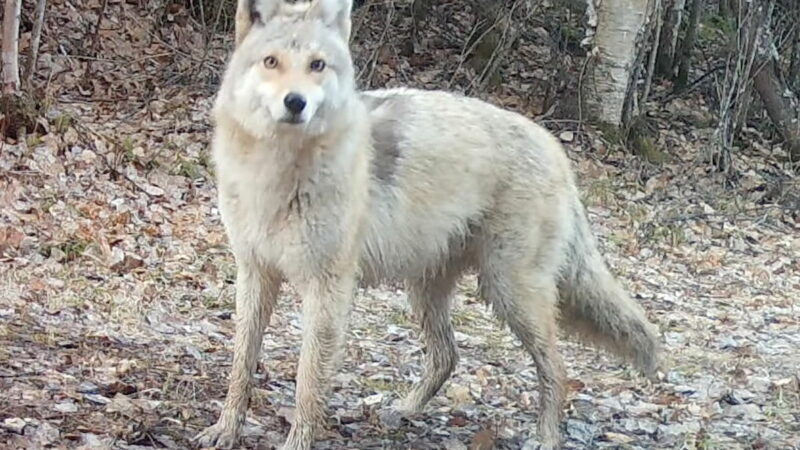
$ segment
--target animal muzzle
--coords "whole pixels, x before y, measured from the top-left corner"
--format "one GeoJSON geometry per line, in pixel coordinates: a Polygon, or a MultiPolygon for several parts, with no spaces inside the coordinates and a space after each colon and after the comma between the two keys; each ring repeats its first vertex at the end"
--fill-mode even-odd
{"type": "Polygon", "coordinates": [[[304,121],[303,117],[303,113],[306,108],[307,102],[306,98],[301,94],[290,92],[284,97],[283,102],[287,112],[281,120],[282,122],[293,123],[301,123],[304,121]]]}

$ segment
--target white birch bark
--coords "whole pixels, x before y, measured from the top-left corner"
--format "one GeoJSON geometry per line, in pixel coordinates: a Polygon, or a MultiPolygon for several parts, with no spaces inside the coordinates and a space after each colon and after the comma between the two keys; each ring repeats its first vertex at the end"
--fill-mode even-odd
{"type": "Polygon", "coordinates": [[[19,69],[18,63],[19,61],[19,24],[22,0],[5,0],[3,27],[2,62],[3,64],[3,84],[2,89],[4,94],[8,94],[17,92],[20,84],[19,69]]]}
{"type": "Polygon", "coordinates": [[[595,9],[597,13],[597,27],[594,37],[593,62],[592,67],[583,80],[584,100],[588,114],[593,120],[617,126],[621,125],[625,104],[629,94],[628,88],[633,85],[630,80],[634,63],[637,58],[637,38],[642,31],[646,20],[648,9],[648,0],[595,0],[595,9]]]}

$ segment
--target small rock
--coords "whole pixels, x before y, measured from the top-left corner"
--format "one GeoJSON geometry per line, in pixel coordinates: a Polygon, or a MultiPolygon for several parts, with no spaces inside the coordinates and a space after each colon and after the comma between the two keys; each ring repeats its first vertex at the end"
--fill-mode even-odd
{"type": "Polygon", "coordinates": [[[621,402],[615,398],[604,398],[606,399],[601,399],[597,401],[598,405],[608,408],[610,410],[615,412],[625,410],[621,402]]]}
{"type": "Polygon", "coordinates": [[[112,268],[117,265],[121,264],[124,259],[125,255],[124,251],[118,247],[113,247],[111,250],[111,266],[112,268]]]}
{"type": "Polygon", "coordinates": [[[444,450],[468,450],[467,446],[458,440],[453,438],[447,440],[442,443],[444,450]]]}
{"type": "Polygon", "coordinates": [[[579,397],[572,401],[572,408],[576,417],[580,419],[589,419],[596,411],[593,399],[590,396],[582,395],[579,397]]]}
{"type": "Polygon", "coordinates": [[[79,156],[79,160],[88,163],[95,161],[97,157],[96,153],[91,150],[86,149],[81,152],[79,156]]]}
{"type": "Polygon", "coordinates": [[[162,196],[166,193],[165,192],[162,188],[149,184],[145,184],[141,187],[146,193],[152,196],[162,196]]]}
{"type": "Polygon", "coordinates": [[[58,429],[52,425],[47,422],[43,422],[37,427],[33,437],[41,444],[44,446],[50,445],[58,440],[60,433],[58,429]]]}
{"type": "Polygon", "coordinates": [[[446,396],[454,402],[455,406],[461,405],[468,404],[473,402],[469,387],[460,385],[453,383],[447,389],[446,396]]]}
{"type": "Polygon", "coordinates": [[[702,407],[700,405],[694,404],[690,404],[686,406],[686,411],[691,414],[695,416],[701,416],[704,412],[702,407]]]}
{"type": "Polygon", "coordinates": [[[737,340],[730,336],[723,336],[719,339],[718,344],[720,349],[735,349],[739,347],[737,340]]]}
{"type": "Polygon", "coordinates": [[[137,268],[143,266],[144,262],[141,258],[133,254],[125,252],[117,247],[112,248],[112,260],[110,265],[110,269],[120,272],[126,272],[137,268]]]}
{"type": "Polygon", "coordinates": [[[99,387],[95,384],[91,382],[83,382],[78,386],[77,391],[78,393],[89,394],[98,393],[99,391],[99,387]]]}
{"type": "Polygon", "coordinates": [[[192,345],[186,345],[185,348],[186,354],[189,355],[198,360],[202,360],[202,354],[198,348],[196,346],[192,345]]]}
{"type": "Polygon", "coordinates": [[[119,413],[127,417],[132,417],[137,414],[138,410],[130,398],[122,394],[119,393],[114,396],[113,400],[107,405],[106,410],[108,412],[114,412],[119,413]]]}
{"type": "Polygon", "coordinates": [[[657,430],[658,424],[656,421],[648,419],[634,419],[623,419],[621,423],[624,430],[630,433],[639,435],[644,434],[652,434],[657,430]]]}
{"type": "MultiPolygon", "coordinates": [[[[482,386],[478,383],[477,382],[473,382],[469,384],[469,391],[473,399],[480,399],[482,395],[483,390],[482,386]]],[[[527,393],[523,392],[523,395],[527,393]]]]}
{"type": "Polygon", "coordinates": [[[110,403],[111,401],[112,400],[104,396],[97,394],[84,394],[84,398],[85,398],[91,402],[97,404],[102,405],[106,405],[110,403]]]}
{"type": "Polygon", "coordinates": [[[570,438],[585,444],[592,442],[597,432],[597,427],[590,423],[574,419],[569,419],[566,426],[567,434],[570,438]]]}
{"type": "Polygon", "coordinates": [[[661,406],[651,403],[641,401],[627,407],[628,412],[634,415],[643,415],[648,414],[655,413],[661,409],[661,406]]]}
{"type": "Polygon", "coordinates": [[[686,385],[677,385],[673,388],[675,392],[686,395],[690,395],[696,392],[698,390],[694,388],[694,387],[686,385]]]}
{"type": "Polygon", "coordinates": [[[74,402],[70,400],[53,405],[53,409],[59,412],[64,413],[74,413],[78,411],[78,406],[74,402]]]}
{"type": "Polygon", "coordinates": [[[752,390],[758,393],[764,393],[768,392],[771,385],[771,379],[764,377],[751,377],[748,384],[752,390]]]}
{"type": "Polygon", "coordinates": [[[661,425],[658,428],[658,434],[670,440],[684,436],[688,434],[696,434],[701,428],[700,423],[696,421],[685,421],[681,424],[661,425]]]}
{"type": "Polygon", "coordinates": [[[81,441],[82,445],[86,448],[104,448],[104,445],[98,435],[91,433],[81,433],[81,441]]]}
{"type": "Polygon", "coordinates": [[[14,433],[18,434],[22,434],[27,424],[24,419],[17,417],[12,418],[7,418],[3,420],[2,428],[14,433]]]}
{"type": "MultiPolygon", "coordinates": [[[[180,448],[173,438],[167,435],[163,434],[159,434],[154,436],[155,440],[157,441],[169,449],[175,449],[180,448]]],[[[263,435],[263,431],[262,433],[259,435],[263,435]]]]}
{"type": "Polygon", "coordinates": [[[363,404],[367,405],[368,406],[372,406],[378,404],[383,400],[384,396],[383,394],[379,393],[372,395],[366,397],[362,399],[363,404]]]}
{"type": "Polygon", "coordinates": [[[60,262],[64,261],[66,257],[67,256],[65,252],[57,247],[51,247],[50,252],[49,258],[53,260],[53,261],[60,262]]]}
{"type": "Polygon", "coordinates": [[[760,421],[765,419],[765,416],[761,413],[761,409],[758,405],[752,404],[737,404],[724,409],[726,416],[745,419],[749,421],[760,421]]]}
{"type": "Polygon", "coordinates": [[[565,131],[559,134],[559,139],[563,142],[569,143],[574,141],[574,132],[570,131],[565,131]]]}
{"type": "Polygon", "coordinates": [[[721,400],[731,405],[738,405],[748,403],[756,396],[753,393],[744,389],[734,389],[723,396],[721,400]]]}
{"type": "Polygon", "coordinates": [[[627,444],[635,440],[633,438],[623,434],[612,432],[607,432],[603,434],[603,438],[608,441],[623,444],[627,444]]]}
{"type": "Polygon", "coordinates": [[[680,384],[685,383],[685,377],[680,372],[673,370],[671,370],[667,372],[666,377],[666,381],[673,384],[680,384]]]}
{"type": "Polygon", "coordinates": [[[379,418],[382,424],[387,427],[391,429],[397,429],[402,423],[405,418],[405,414],[396,407],[392,406],[381,409],[379,413],[379,418]]]}
{"type": "Polygon", "coordinates": [[[800,377],[790,377],[788,378],[783,378],[775,381],[773,385],[777,388],[788,389],[793,390],[800,391],[800,377]]]}

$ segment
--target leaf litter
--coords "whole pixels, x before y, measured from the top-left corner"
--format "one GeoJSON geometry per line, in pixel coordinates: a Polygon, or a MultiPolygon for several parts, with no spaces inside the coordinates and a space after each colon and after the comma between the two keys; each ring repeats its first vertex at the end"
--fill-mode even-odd
{"type": "MultiPolygon", "coordinates": [[[[79,58],[101,11],[99,1],[76,8],[68,2],[52,1],[47,27],[60,40],[44,42],[39,70],[52,76],[38,82],[54,103],[47,114],[49,133],[20,142],[5,142],[0,153],[0,395],[0,440],[5,448],[187,448],[193,435],[216,420],[224,397],[230,365],[235,312],[232,304],[234,265],[216,207],[213,168],[208,161],[209,107],[231,38],[220,34],[209,41],[179,3],[162,22],[163,2],[107,2],[94,62],[79,58]]],[[[766,142],[734,155],[741,174],[734,189],[698,161],[714,130],[684,126],[670,117],[706,107],[690,98],[674,101],[658,113],[659,143],[670,150],[670,161],[657,167],[617,151],[609,152],[601,135],[543,120],[564,142],[577,170],[591,221],[609,264],[662,330],[666,370],[653,383],[598,351],[565,340],[560,347],[568,365],[569,395],[564,426],[567,448],[796,448],[800,447],[800,316],[796,300],[800,294],[799,190],[766,142]]],[[[460,283],[453,316],[461,357],[456,373],[423,413],[389,427],[379,413],[421,377],[423,352],[404,291],[389,286],[357,292],[343,371],[332,380],[329,420],[316,448],[510,449],[534,447],[538,396],[535,369],[514,338],[499,326],[476,297],[474,276],[460,283]]],[[[456,4],[444,2],[419,31],[428,57],[406,56],[401,50],[412,25],[406,14],[397,14],[390,25],[397,37],[380,44],[385,10],[367,7],[353,47],[359,68],[371,63],[371,54],[381,56],[365,85],[466,89],[475,73],[457,63],[471,16],[456,4]]],[[[294,380],[300,343],[300,300],[288,285],[267,331],[242,445],[251,448],[278,448],[294,417],[294,380]]],[[[534,117],[544,112],[528,92],[554,75],[548,61],[558,57],[542,41],[547,32],[533,24],[515,50],[520,58],[503,64],[506,82],[476,95],[534,117]]]]}

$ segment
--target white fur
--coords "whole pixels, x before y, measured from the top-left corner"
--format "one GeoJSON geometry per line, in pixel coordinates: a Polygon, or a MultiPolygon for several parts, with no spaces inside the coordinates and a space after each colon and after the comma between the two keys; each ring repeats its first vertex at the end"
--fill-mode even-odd
{"type": "MultiPolygon", "coordinates": [[[[465,270],[477,270],[481,295],[519,338],[536,363],[540,392],[538,436],[545,450],[560,445],[559,423],[565,394],[563,362],[555,347],[560,309],[575,329],[634,359],[645,370],[653,370],[657,348],[654,331],[638,305],[621,290],[598,253],[585,217],[569,162],[559,142],[544,129],[521,116],[471,98],[440,92],[398,89],[356,94],[351,60],[340,13],[291,17],[275,16],[262,26],[255,25],[243,38],[229,64],[214,110],[216,124],[213,145],[222,217],[237,264],[237,325],[232,373],[226,403],[218,422],[197,437],[201,445],[234,446],[244,417],[263,330],[273,309],[280,281],[292,282],[303,299],[304,332],[297,379],[297,411],[284,450],[308,450],[325,415],[325,392],[341,358],[352,293],[358,279],[372,283],[387,279],[404,280],[428,350],[425,375],[394,411],[399,414],[419,411],[448,378],[458,361],[448,302],[456,281],[465,270]],[[284,92],[261,86],[253,71],[271,45],[297,55],[314,48],[330,55],[332,72],[314,99],[316,107],[303,127],[278,122],[284,92]]],[[[335,4],[335,0],[324,0],[324,8],[335,4]]]]}

